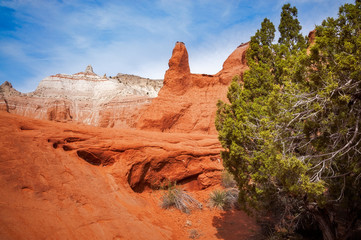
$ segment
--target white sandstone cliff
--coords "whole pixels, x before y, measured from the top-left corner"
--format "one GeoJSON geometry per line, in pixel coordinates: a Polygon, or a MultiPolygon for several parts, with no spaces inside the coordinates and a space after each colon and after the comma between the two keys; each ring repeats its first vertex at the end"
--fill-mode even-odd
{"type": "Polygon", "coordinates": [[[84,72],[80,72],[72,75],[64,74],[57,74],[46,78],[41,81],[34,92],[23,94],[17,91],[7,81],[0,86],[0,110],[6,111],[20,115],[41,119],[60,121],[72,121],[96,126],[107,127],[133,127],[137,118],[137,114],[140,109],[151,102],[151,101],[158,93],[163,84],[163,80],[155,80],[147,79],[132,75],[120,74],[113,78],[101,77],[94,73],[92,67],[89,65],[84,72]],[[129,119],[129,115],[135,116],[129,119]]]}

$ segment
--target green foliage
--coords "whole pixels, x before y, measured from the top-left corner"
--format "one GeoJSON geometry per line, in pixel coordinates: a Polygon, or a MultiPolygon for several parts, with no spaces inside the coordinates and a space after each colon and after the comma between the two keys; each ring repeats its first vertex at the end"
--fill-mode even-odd
{"type": "Polygon", "coordinates": [[[250,49],[247,53],[247,57],[257,62],[268,60],[271,56],[272,52],[270,48],[270,46],[275,36],[275,28],[273,24],[269,19],[265,18],[261,25],[261,29],[257,30],[256,34],[252,37],[251,36],[251,41],[250,43],[251,47],[250,49]]]}
{"type": "Polygon", "coordinates": [[[233,176],[239,187],[239,200],[243,208],[250,213],[254,210],[272,212],[278,229],[285,229],[288,235],[296,230],[304,219],[313,219],[319,223],[325,239],[335,239],[342,236],[346,238],[358,226],[361,214],[361,132],[361,2],[357,0],[355,4],[346,4],[340,7],[338,19],[329,18],[316,28],[316,40],[307,53],[304,39],[300,33],[301,27],[297,19],[297,9],[287,4],[282,8],[279,30],[281,36],[277,44],[272,44],[274,36],[274,26],[268,19],[264,20],[261,27],[251,39],[247,59],[250,69],[244,74],[243,83],[237,76],[233,79],[227,95],[230,104],[219,102],[216,120],[216,127],[219,133],[219,140],[225,150],[221,153],[225,167],[233,176]]]}
{"type": "Polygon", "coordinates": [[[185,213],[190,213],[191,209],[193,208],[197,208],[202,209],[202,204],[192,197],[185,191],[181,189],[174,184],[169,183],[168,188],[168,189],[162,197],[161,200],[162,200],[161,207],[167,209],[173,207],[174,207],[180,210],[185,213]]]}
{"type": "Polygon", "coordinates": [[[298,12],[296,7],[290,7],[292,6],[288,3],[289,4],[285,4],[282,8],[280,24],[278,28],[278,29],[280,33],[280,37],[278,41],[281,45],[283,44],[287,47],[292,50],[295,49],[299,50],[305,47],[305,38],[299,33],[302,28],[297,18],[297,14],[298,12]]]}
{"type": "Polygon", "coordinates": [[[221,190],[214,190],[210,195],[210,206],[214,208],[218,208],[222,210],[225,208],[226,204],[226,192],[221,190]]]}

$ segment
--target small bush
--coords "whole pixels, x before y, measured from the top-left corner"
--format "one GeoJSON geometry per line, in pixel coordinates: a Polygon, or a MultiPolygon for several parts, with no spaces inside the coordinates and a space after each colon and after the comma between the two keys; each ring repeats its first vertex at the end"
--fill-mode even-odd
{"type": "Polygon", "coordinates": [[[190,213],[191,208],[197,208],[202,209],[202,204],[198,201],[192,197],[185,191],[175,186],[170,186],[167,191],[162,197],[162,200],[161,207],[167,209],[173,207],[174,207],[186,213],[190,213]]]}
{"type": "Polygon", "coordinates": [[[230,189],[222,190],[217,190],[213,191],[210,195],[209,205],[214,208],[218,208],[222,210],[226,210],[232,208],[234,208],[237,204],[239,190],[235,188],[228,188],[230,189]]]}
{"type": "Polygon", "coordinates": [[[220,208],[218,209],[224,210],[226,206],[226,192],[222,190],[214,190],[210,195],[210,206],[214,208],[220,208]]]}
{"type": "Polygon", "coordinates": [[[230,208],[240,207],[238,205],[238,200],[239,190],[236,188],[230,188],[225,190],[226,192],[227,206],[230,208]]]}
{"type": "Polygon", "coordinates": [[[227,171],[225,169],[222,173],[221,177],[222,183],[222,185],[226,188],[235,188],[236,186],[236,181],[234,179],[233,175],[227,171]]]}

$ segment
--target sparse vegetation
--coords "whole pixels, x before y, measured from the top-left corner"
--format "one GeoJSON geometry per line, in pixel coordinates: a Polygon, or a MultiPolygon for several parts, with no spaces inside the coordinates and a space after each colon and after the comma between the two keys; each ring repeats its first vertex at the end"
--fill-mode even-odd
{"type": "Polygon", "coordinates": [[[225,169],[222,173],[221,177],[222,183],[222,185],[226,188],[235,188],[236,186],[236,181],[234,179],[233,175],[227,171],[225,169]]]}
{"type": "Polygon", "coordinates": [[[191,209],[194,208],[202,209],[202,204],[187,193],[187,192],[180,188],[175,185],[177,184],[169,184],[168,189],[162,197],[162,200],[161,207],[167,209],[173,207],[174,207],[186,213],[190,213],[191,209]]]}
{"type": "Polygon", "coordinates": [[[236,188],[229,188],[224,191],[226,191],[227,207],[231,209],[234,208],[238,207],[238,200],[239,190],[236,188]]]}
{"type": "Polygon", "coordinates": [[[218,208],[222,210],[224,210],[226,205],[226,192],[223,190],[217,190],[219,189],[215,190],[210,194],[210,203],[209,201],[210,206],[214,208],[218,208]]]}
{"type": "Polygon", "coordinates": [[[219,190],[215,190],[210,194],[209,205],[209,206],[213,208],[217,208],[223,210],[225,210],[233,208],[237,205],[238,197],[238,193],[239,193],[238,189],[234,188],[227,188],[229,189],[219,190]]]}

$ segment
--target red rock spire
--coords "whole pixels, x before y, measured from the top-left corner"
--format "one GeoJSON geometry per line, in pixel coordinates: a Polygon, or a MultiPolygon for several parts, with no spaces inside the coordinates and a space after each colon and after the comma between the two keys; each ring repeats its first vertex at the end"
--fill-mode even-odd
{"type": "Polygon", "coordinates": [[[164,84],[171,92],[177,95],[183,94],[187,87],[191,84],[190,71],[188,57],[188,53],[184,43],[182,42],[177,42],[173,50],[172,55],[170,59],[168,64],[170,68],[165,72],[164,84]]]}

